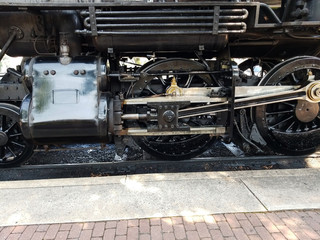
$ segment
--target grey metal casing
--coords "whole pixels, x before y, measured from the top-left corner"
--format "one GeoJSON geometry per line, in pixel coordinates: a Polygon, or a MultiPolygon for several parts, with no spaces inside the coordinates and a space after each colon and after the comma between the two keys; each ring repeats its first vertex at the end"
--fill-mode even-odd
{"type": "Polygon", "coordinates": [[[27,62],[25,68],[25,74],[28,80],[32,82],[32,92],[23,100],[21,108],[21,123],[23,134],[27,139],[32,139],[36,141],[46,141],[46,139],[56,139],[81,138],[85,141],[91,138],[105,140],[107,139],[107,125],[108,101],[106,93],[102,93],[99,89],[100,81],[105,80],[106,65],[100,58],[92,57],[74,57],[69,65],[62,65],[57,57],[36,57],[27,62]]]}

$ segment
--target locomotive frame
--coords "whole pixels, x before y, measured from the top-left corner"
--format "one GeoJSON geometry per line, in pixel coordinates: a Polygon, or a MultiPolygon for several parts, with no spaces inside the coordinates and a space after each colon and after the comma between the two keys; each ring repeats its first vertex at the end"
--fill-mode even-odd
{"type": "Polygon", "coordinates": [[[0,83],[0,167],[17,165],[31,156],[34,144],[68,143],[89,141],[116,144],[117,154],[121,155],[126,145],[132,140],[148,153],[162,159],[183,159],[193,157],[205,151],[217,137],[225,141],[235,141],[249,154],[267,149],[286,154],[304,154],[314,151],[320,143],[320,119],[319,112],[320,90],[320,42],[320,3],[315,0],[249,1],[188,1],[126,1],[122,0],[67,2],[57,0],[45,1],[29,1],[0,2],[0,59],[6,54],[13,56],[24,56],[23,62],[15,69],[9,68],[0,83]],[[148,62],[141,65],[131,59],[146,58],[148,62]],[[241,63],[235,63],[236,58],[246,59],[241,63]]]}

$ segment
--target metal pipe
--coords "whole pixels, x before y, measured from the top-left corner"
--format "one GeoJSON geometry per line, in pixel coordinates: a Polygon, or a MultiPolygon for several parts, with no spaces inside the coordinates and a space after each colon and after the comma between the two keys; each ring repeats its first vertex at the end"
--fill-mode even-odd
{"type": "Polygon", "coordinates": [[[14,41],[17,35],[17,32],[16,31],[12,31],[7,41],[4,46],[3,46],[1,51],[0,54],[0,62],[8,50],[10,46],[14,41]]]}
{"type": "Polygon", "coordinates": [[[149,115],[145,114],[125,114],[120,117],[124,120],[136,120],[147,119],[147,116],[149,115]]]}

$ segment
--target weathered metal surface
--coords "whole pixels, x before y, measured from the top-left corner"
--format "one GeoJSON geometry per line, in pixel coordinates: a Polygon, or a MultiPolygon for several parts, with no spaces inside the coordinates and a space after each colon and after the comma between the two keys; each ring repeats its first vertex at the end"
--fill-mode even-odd
{"type": "Polygon", "coordinates": [[[103,139],[107,137],[107,125],[106,121],[107,117],[107,101],[106,97],[99,90],[99,85],[98,76],[105,75],[105,66],[101,59],[93,57],[89,58],[84,58],[78,57],[73,59],[71,63],[67,65],[60,64],[57,58],[53,57],[49,58],[38,57],[30,60],[25,67],[25,73],[32,85],[31,101],[26,100],[30,104],[24,107],[27,112],[23,114],[21,120],[25,128],[29,129],[28,133],[24,131],[24,136],[29,139],[59,138],[94,137],[103,139]]]}

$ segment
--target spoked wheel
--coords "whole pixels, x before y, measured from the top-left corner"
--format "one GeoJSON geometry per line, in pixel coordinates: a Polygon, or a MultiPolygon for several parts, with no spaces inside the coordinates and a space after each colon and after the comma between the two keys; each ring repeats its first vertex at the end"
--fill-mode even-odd
{"type": "MultiPolygon", "coordinates": [[[[255,112],[255,119],[258,128],[261,134],[268,144],[274,151],[286,154],[298,155],[313,152],[320,143],[320,127],[319,104],[297,99],[296,101],[283,102],[256,107],[255,112]]],[[[286,85],[297,85],[302,87],[316,80],[320,79],[320,59],[313,57],[303,57],[290,59],[277,65],[274,69],[267,73],[259,85],[273,85],[277,86],[286,85]]]]}
{"type": "MultiPolygon", "coordinates": [[[[170,72],[170,74],[147,78],[142,81],[138,81],[133,87],[129,93],[136,97],[144,97],[165,94],[170,85],[173,78],[175,78],[179,87],[182,88],[187,88],[193,86],[203,87],[204,86],[212,86],[212,78],[208,75],[175,75],[174,72],[206,71],[205,66],[195,61],[184,59],[168,59],[149,64],[141,68],[140,73],[150,73],[161,72],[166,73],[170,72]]],[[[214,139],[214,138],[208,135],[179,135],[177,136],[158,136],[138,137],[134,137],[135,142],[144,150],[150,154],[162,160],[180,160],[194,157],[202,153],[210,146],[214,139]]],[[[212,118],[203,116],[205,117],[196,117],[185,119],[183,123],[193,126],[200,126],[212,124],[212,118]]],[[[144,123],[137,123],[141,126],[144,123]]]]}
{"type": "Polygon", "coordinates": [[[17,165],[26,160],[31,156],[33,152],[33,148],[32,144],[28,142],[23,138],[19,124],[19,108],[15,106],[10,104],[0,103],[0,167],[7,167],[17,165]]]}

